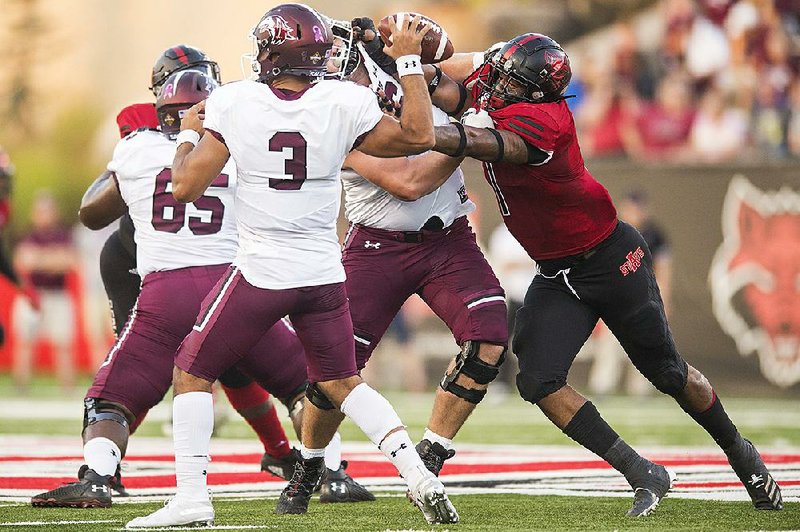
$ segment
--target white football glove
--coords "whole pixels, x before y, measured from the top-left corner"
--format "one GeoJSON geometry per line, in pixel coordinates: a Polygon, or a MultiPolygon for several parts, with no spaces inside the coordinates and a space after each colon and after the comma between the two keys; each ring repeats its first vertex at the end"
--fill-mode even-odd
{"type": "Polygon", "coordinates": [[[495,126],[493,120],[487,111],[483,110],[484,109],[478,110],[471,108],[464,112],[460,120],[463,125],[478,128],[494,128],[495,126]]]}

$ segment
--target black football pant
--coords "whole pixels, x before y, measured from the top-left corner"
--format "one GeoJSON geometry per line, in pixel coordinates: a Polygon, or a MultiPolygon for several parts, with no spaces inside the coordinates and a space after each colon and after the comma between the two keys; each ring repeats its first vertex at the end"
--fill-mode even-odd
{"type": "Polygon", "coordinates": [[[617,338],[638,370],[661,391],[670,395],[678,394],[686,385],[687,365],[677,351],[667,322],[663,304],[653,270],[652,257],[646,243],[636,229],[624,222],[620,222],[610,236],[587,252],[566,258],[539,261],[537,274],[529,287],[523,306],[516,315],[512,349],[519,359],[520,372],[517,377],[517,385],[522,397],[533,404],[564,386],[568,372],[578,352],[590,335],[599,319],[603,320],[617,338]]]}

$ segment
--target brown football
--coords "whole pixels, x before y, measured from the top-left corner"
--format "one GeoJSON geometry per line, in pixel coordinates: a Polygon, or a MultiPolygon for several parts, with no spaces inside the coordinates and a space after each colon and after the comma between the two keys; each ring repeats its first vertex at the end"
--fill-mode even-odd
{"type": "MultiPolygon", "coordinates": [[[[450,58],[454,52],[454,47],[443,27],[431,19],[423,15],[420,15],[422,20],[429,22],[432,26],[431,30],[424,36],[422,43],[421,56],[421,60],[423,64],[433,64],[450,58]]],[[[389,43],[391,41],[390,18],[402,21],[403,17],[406,13],[401,12],[392,15],[388,15],[379,21],[378,30],[383,41],[389,43]]],[[[407,13],[411,19],[418,13],[407,13]]]]}

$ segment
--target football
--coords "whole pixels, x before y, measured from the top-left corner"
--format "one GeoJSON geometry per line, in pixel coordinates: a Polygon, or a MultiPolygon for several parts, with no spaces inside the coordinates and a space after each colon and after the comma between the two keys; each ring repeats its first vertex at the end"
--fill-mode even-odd
{"type": "MultiPolygon", "coordinates": [[[[432,26],[431,30],[425,35],[422,42],[421,58],[422,64],[433,64],[450,58],[454,52],[454,47],[447,33],[444,28],[430,18],[420,15],[422,20],[429,22],[432,26]]],[[[390,19],[398,20],[402,21],[403,17],[406,13],[401,12],[393,15],[389,15],[380,20],[378,26],[378,30],[383,41],[387,43],[391,42],[391,38],[390,19]]],[[[407,13],[411,19],[418,13],[407,13]]]]}

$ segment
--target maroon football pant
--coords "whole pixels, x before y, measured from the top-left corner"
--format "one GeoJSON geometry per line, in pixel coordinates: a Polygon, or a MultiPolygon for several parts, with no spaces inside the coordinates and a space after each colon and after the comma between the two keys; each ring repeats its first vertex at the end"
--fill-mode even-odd
{"type": "MultiPolygon", "coordinates": [[[[117,341],[100,367],[86,396],[119,403],[127,408],[136,418],[140,418],[161,400],[171,385],[176,353],[184,338],[192,329],[204,299],[228,268],[227,264],[150,273],[145,277],[138,300],[117,341]]],[[[278,398],[287,399],[306,382],[306,368],[302,347],[295,334],[281,321],[269,329],[258,344],[240,362],[238,367],[278,398]]]]}
{"type": "Polygon", "coordinates": [[[356,357],[359,370],[363,368],[391,322],[407,299],[416,292],[450,329],[459,345],[468,339],[506,346],[508,341],[507,315],[504,292],[477,244],[476,238],[464,216],[443,230],[412,232],[389,231],[357,225],[352,226],[343,250],[343,262],[347,275],[346,283],[356,343],[356,357]]]}
{"type": "Polygon", "coordinates": [[[269,360],[258,355],[261,350],[271,352],[273,340],[267,335],[273,326],[288,315],[306,354],[305,360],[309,382],[317,382],[344,378],[357,374],[349,308],[343,283],[275,290],[255,287],[246,280],[238,268],[232,266],[204,301],[194,326],[181,345],[176,360],[176,366],[190,374],[213,382],[228,368],[238,363],[246,356],[253,356],[272,373],[281,374],[285,371],[286,360],[280,355],[269,360]]]}

